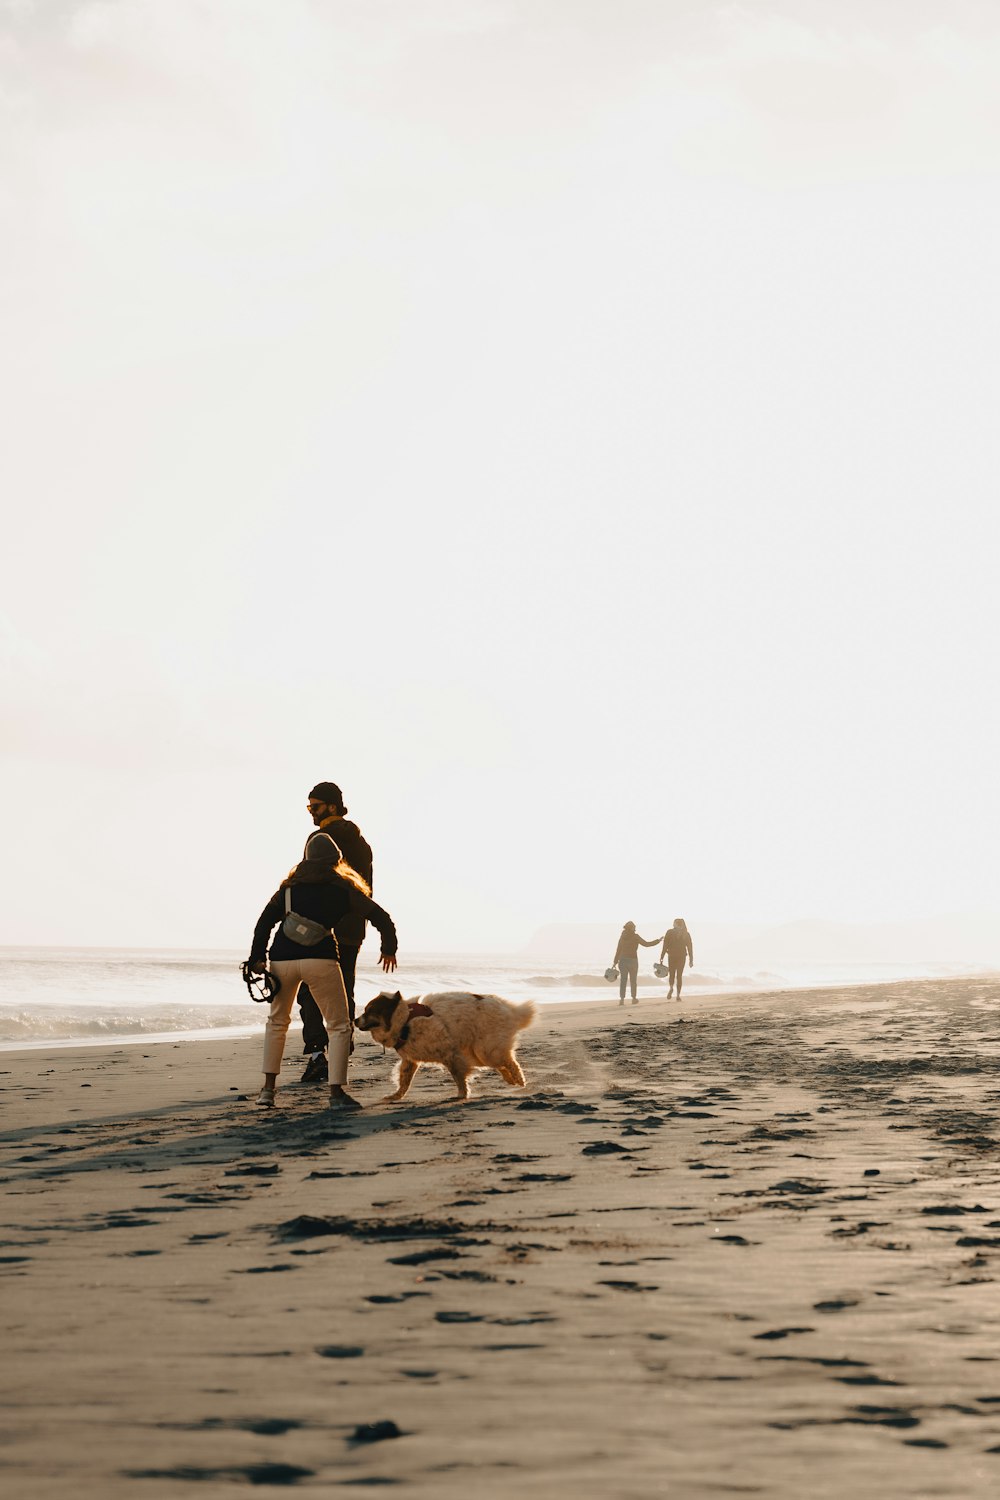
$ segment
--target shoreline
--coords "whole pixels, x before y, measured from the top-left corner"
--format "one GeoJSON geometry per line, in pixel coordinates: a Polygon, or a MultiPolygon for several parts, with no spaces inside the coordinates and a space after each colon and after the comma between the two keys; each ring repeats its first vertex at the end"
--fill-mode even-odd
{"type": "Polygon", "coordinates": [[[617,1005],[586,1002],[542,1007],[519,1052],[529,1083],[523,1092],[478,1073],[469,1104],[453,1106],[444,1074],[423,1069],[404,1105],[383,1105],[393,1059],[365,1037],[356,1051],[350,1085],[367,1107],[349,1120],[323,1109],[324,1091],[290,1082],[300,1060],[289,1051],[274,1112],[257,1112],[259,1037],[152,1044],[146,1056],[121,1043],[6,1054],[0,1062],[0,1169],[7,1209],[0,1264],[7,1357],[1,1370],[0,1469],[18,1496],[173,1500],[195,1481],[207,1500],[252,1483],[264,1492],[399,1485],[419,1500],[504,1496],[647,1500],[757,1493],[779,1500],[878,1493],[889,1500],[993,1495],[1000,1472],[1000,1366],[996,1285],[1000,1261],[1000,981],[978,977],[768,994],[617,1005]]]}
{"type": "MultiPolygon", "coordinates": [[[[267,1007],[262,1006],[259,1022],[163,1032],[134,1032],[90,1037],[42,1038],[20,1041],[0,1041],[0,1057],[30,1052],[61,1052],[79,1049],[148,1045],[155,1046],[254,1037],[262,1034],[267,1007]]],[[[1000,971],[974,970],[967,973],[942,976],[811,984],[757,989],[734,989],[698,984],[684,994],[683,1005],[688,1006],[697,1001],[764,1001],[778,998],[862,990],[878,991],[901,985],[988,981],[1000,978],[1000,971]]],[[[547,998],[543,995],[517,996],[530,999],[542,1010],[557,1009],[560,1014],[592,1013],[599,1007],[610,1012],[619,1010],[618,1001],[609,994],[600,998],[560,1000],[547,998]]],[[[640,1005],[657,1004],[672,1009],[678,1002],[666,1000],[664,981],[640,979],[640,1005]]],[[[296,1023],[294,1016],[289,1035],[294,1043],[296,1023]]]]}

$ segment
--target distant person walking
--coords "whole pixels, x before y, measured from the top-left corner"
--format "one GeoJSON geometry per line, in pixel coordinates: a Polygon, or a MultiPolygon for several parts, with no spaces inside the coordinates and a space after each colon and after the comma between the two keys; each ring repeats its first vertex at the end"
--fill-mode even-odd
{"type": "MultiPolygon", "coordinates": [[[[356,823],[346,818],[347,809],[339,786],[331,782],[320,782],[310,791],[306,805],[316,829],[307,840],[303,857],[307,857],[311,842],[322,832],[337,842],[348,865],[360,875],[371,893],[373,868],[372,851],[356,823]]],[[[303,1024],[303,1052],[308,1059],[302,1078],[304,1083],[325,1082],[328,1076],[327,1044],[328,1037],[319,1008],[308,985],[303,984],[299,991],[298,1003],[303,1024]]],[[[357,959],[366,934],[365,917],[351,910],[337,925],[336,934],[352,1027],[355,1013],[355,982],[357,959]]]]}
{"type": "Polygon", "coordinates": [[[271,1001],[265,1032],[263,1067],[264,1083],[256,1102],[263,1107],[272,1107],[293,1004],[301,985],[308,982],[329,1034],[330,1108],[343,1110],[362,1107],[345,1091],[351,1035],[351,1020],[334,930],[348,913],[373,921],[382,938],[381,965],[387,974],[396,968],[397,937],[391,916],[369,898],[366,883],[342,858],[340,849],[327,835],[311,838],[306,858],[295,867],[264,908],[256,924],[248,964],[252,971],[262,972],[268,967],[281,986],[271,1001]],[[271,933],[280,922],[269,948],[269,966],[265,958],[271,933]]]}
{"type": "Polygon", "coordinates": [[[678,917],[664,936],[660,959],[661,964],[665,954],[668,962],[668,999],[673,997],[676,986],[676,1000],[681,1000],[682,979],[685,962],[690,962],[693,967],[693,942],[684,920],[678,917]]]}
{"type": "Polygon", "coordinates": [[[622,930],[615,953],[614,964],[619,968],[620,1006],[625,1004],[626,985],[630,984],[632,1004],[637,1004],[638,946],[653,947],[662,939],[644,940],[637,934],[635,923],[630,921],[625,924],[622,930]]]}

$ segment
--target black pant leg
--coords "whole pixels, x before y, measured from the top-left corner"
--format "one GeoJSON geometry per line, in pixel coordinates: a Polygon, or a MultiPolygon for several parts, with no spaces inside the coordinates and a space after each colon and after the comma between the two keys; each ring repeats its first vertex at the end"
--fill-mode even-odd
{"type": "Polygon", "coordinates": [[[302,984],[298,990],[297,1000],[303,1025],[303,1053],[308,1054],[323,1051],[328,1043],[328,1036],[321,1012],[307,985],[302,984]]]}
{"type": "Polygon", "coordinates": [[[350,1019],[353,1026],[355,1016],[355,982],[356,966],[361,945],[351,946],[344,944],[340,944],[340,964],[347,996],[350,1019]]]}

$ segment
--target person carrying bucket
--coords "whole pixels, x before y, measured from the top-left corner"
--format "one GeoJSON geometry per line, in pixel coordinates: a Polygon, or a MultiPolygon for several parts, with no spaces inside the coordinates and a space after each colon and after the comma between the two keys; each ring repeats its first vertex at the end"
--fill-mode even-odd
{"type": "Polygon", "coordinates": [[[691,936],[684,919],[677,918],[664,936],[660,959],[661,964],[665,954],[668,962],[668,999],[673,997],[675,988],[677,1001],[681,999],[682,976],[686,961],[693,965],[693,944],[691,936]]]}
{"type": "Polygon", "coordinates": [[[637,1004],[638,946],[653,947],[662,939],[645,940],[638,935],[634,922],[628,921],[623,927],[615,953],[614,964],[619,969],[620,1007],[625,1005],[626,984],[630,986],[632,1003],[637,1004]]]}

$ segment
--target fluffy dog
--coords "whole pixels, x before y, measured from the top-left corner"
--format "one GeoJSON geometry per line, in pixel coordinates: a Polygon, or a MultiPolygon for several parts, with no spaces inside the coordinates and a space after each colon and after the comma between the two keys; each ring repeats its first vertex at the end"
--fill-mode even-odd
{"type": "Polygon", "coordinates": [[[534,1003],[515,1004],[496,996],[459,992],[431,993],[416,1001],[405,1001],[400,992],[382,993],[369,1001],[355,1025],[384,1046],[395,1048],[400,1058],[396,1090],[385,1102],[397,1102],[405,1096],[422,1062],[443,1065],[455,1082],[460,1100],[468,1099],[468,1077],[475,1068],[493,1068],[510,1085],[523,1087],[526,1081],[514,1054],[519,1031],[531,1024],[535,1014],[534,1003]]]}

